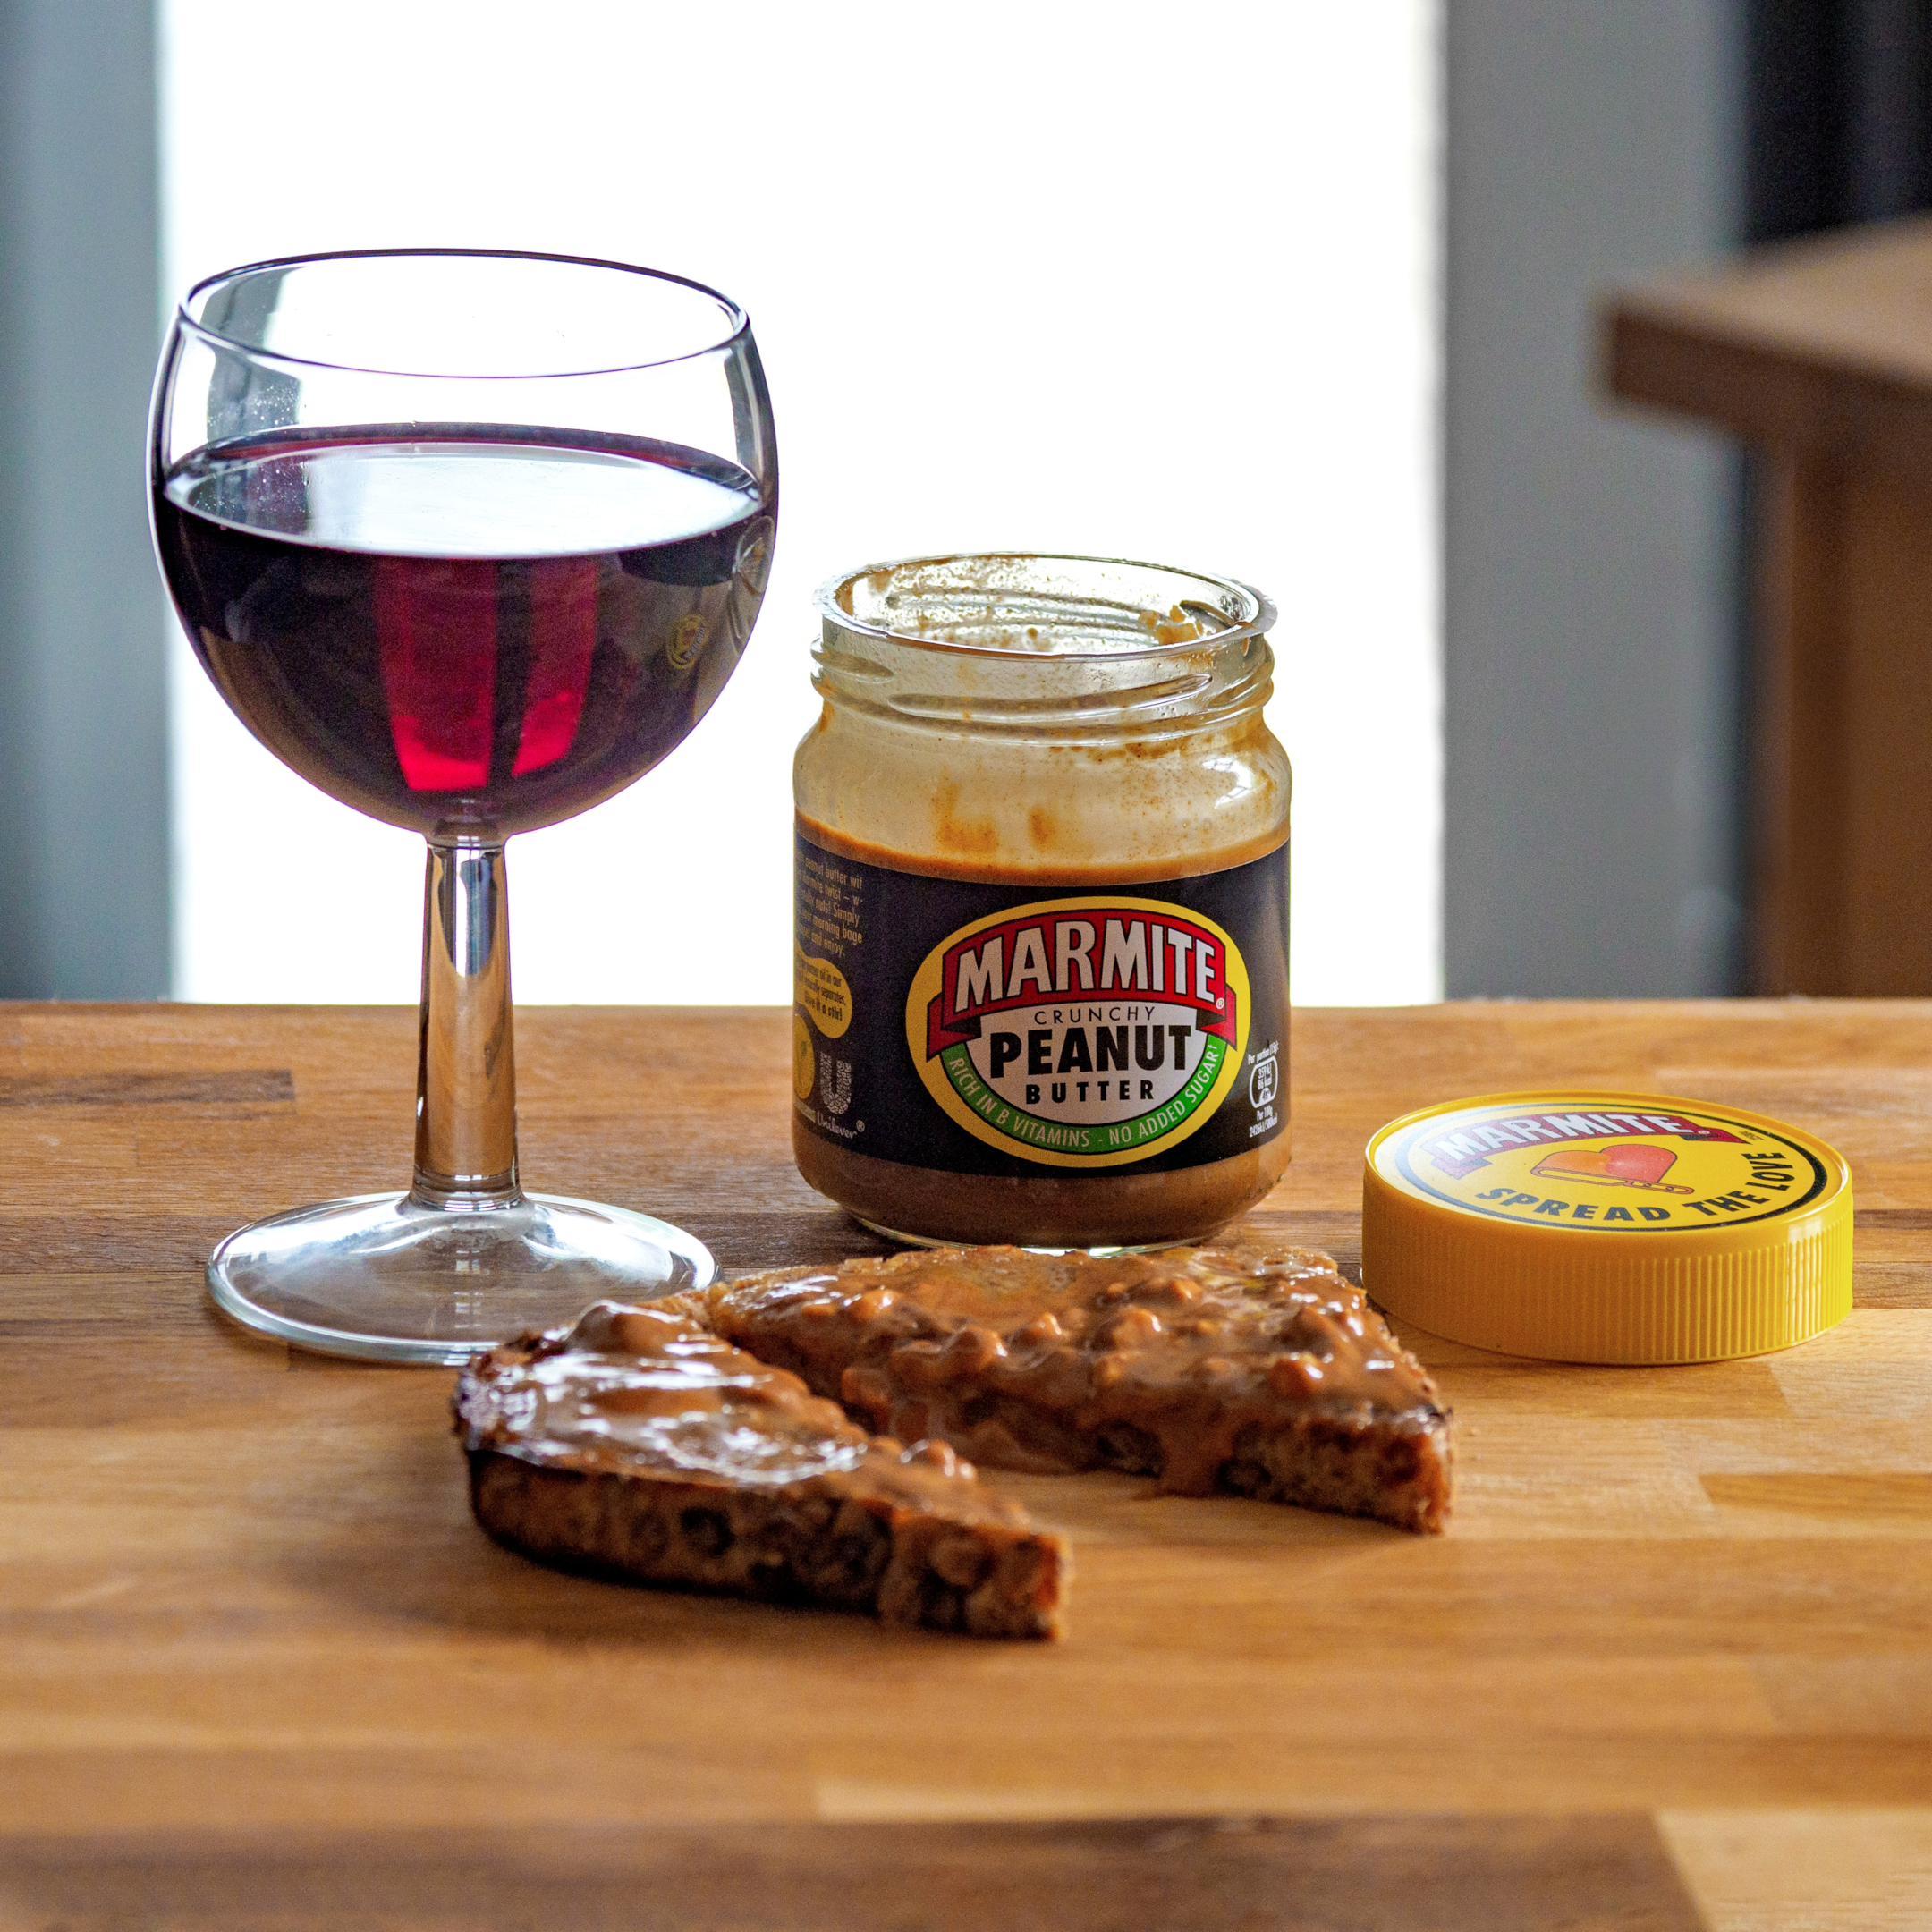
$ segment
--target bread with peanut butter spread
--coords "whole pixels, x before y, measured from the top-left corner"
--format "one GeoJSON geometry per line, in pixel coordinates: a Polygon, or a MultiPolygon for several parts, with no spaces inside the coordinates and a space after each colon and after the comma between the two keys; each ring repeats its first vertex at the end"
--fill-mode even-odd
{"type": "Polygon", "coordinates": [[[638,1580],[877,1613],[883,1620],[992,1637],[1056,1636],[1068,1557],[1061,1539],[1035,1525],[1017,1504],[988,1493],[948,1445],[928,1442],[911,1448],[866,1433],[791,1373],[760,1361],[707,1328],[689,1297],[639,1309],[598,1302],[568,1331],[528,1335],[481,1355],[460,1377],[454,1399],[456,1427],[469,1457],[472,1504],[480,1525],[500,1542],[543,1562],[638,1580]]]}
{"type": "Polygon", "coordinates": [[[903,1438],[942,1439],[981,1466],[1052,1473],[1106,1467],[1148,1474],[1179,1495],[1227,1493],[1380,1519],[1414,1531],[1440,1532],[1452,1505],[1451,1420],[1425,1370],[1327,1256],[1298,1248],[1230,1244],[1103,1258],[993,1247],[914,1251],[823,1269],[790,1267],[705,1290],[708,1326],[762,1360],[786,1368],[870,1428],[903,1438]]]}

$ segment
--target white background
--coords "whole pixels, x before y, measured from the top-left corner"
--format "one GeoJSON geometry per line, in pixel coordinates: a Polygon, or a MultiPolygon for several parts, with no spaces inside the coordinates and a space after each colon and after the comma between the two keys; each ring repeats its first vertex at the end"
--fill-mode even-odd
{"type": "MultiPolygon", "coordinates": [[[[398,0],[163,0],[161,90],[165,290],[242,261],[312,250],[418,243],[526,247],[667,267],[724,288],[750,310],[773,393],[784,479],[776,566],[752,649],[707,723],[664,767],[582,819],[511,847],[516,992],[521,1002],[784,1003],[790,999],[790,750],[817,710],[809,683],[814,585],[853,564],[922,551],[998,547],[1119,554],[1225,572],[1261,585],[1281,608],[1272,724],[1295,763],[1293,983],[1300,1004],[1434,999],[1441,992],[1441,718],[1436,492],[1438,94],[1436,0],[1195,4],[736,4],[398,0]]],[[[174,641],[174,994],[197,1000],[413,1000],[419,945],[421,843],[335,805],[286,773],[232,720],[177,635],[174,641]]]]}

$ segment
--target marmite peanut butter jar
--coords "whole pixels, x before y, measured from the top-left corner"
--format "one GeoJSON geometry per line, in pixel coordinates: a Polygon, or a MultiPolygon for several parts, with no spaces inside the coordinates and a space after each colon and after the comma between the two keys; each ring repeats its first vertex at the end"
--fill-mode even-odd
{"type": "Polygon", "coordinates": [[[806,1180],[864,1221],[901,1239],[1080,1248],[1155,1244],[1205,1235],[1264,1196],[1288,1164],[1289,762],[1261,715],[1273,686],[1269,601],[1238,581],[1140,564],[1065,556],[989,554],[879,564],[835,580],[818,593],[824,633],[814,680],[824,710],[796,753],[794,1153],[806,1180]]]}

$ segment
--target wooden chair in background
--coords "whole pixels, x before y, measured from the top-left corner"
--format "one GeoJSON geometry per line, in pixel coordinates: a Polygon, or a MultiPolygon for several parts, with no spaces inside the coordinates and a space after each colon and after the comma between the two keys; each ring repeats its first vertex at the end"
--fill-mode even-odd
{"type": "Polygon", "coordinates": [[[1753,536],[1753,654],[1746,709],[1750,735],[1751,989],[1761,993],[1932,995],[1932,219],[1912,219],[1767,250],[1709,273],[1659,280],[1614,297],[1604,309],[1605,384],[1612,396],[1731,431],[1762,456],[1766,480],[1753,536]]]}

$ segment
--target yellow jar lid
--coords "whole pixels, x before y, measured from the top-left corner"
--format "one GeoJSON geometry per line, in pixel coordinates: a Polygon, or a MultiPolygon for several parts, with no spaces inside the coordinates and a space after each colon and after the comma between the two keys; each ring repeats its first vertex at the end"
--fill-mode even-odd
{"type": "Polygon", "coordinates": [[[1849,1165],[1829,1144],[1764,1115],[1677,1097],[1616,1092],[1558,1090],[1497,1094],[1448,1103],[1400,1117],[1369,1140],[1363,1170],[1363,1287],[1390,1316],[1445,1338],[1516,1355],[1606,1363],[1669,1363],[1730,1359],[1788,1347],[1832,1327],[1852,1309],[1852,1192],[1849,1165]]]}

